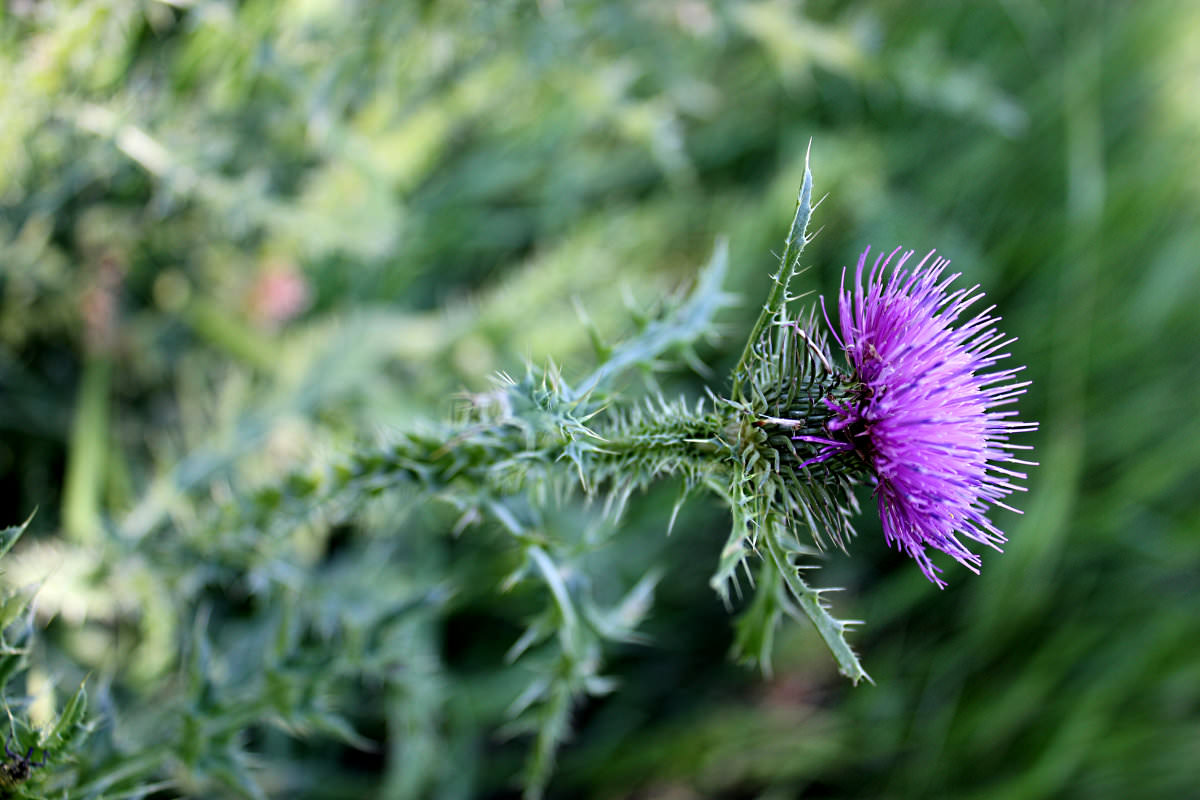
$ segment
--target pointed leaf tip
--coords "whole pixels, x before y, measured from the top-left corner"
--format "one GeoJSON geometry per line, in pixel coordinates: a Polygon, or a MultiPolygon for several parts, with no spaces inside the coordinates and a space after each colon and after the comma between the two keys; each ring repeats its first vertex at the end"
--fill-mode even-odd
{"type": "Polygon", "coordinates": [[[0,557],[3,557],[12,547],[24,532],[36,514],[38,509],[35,509],[24,522],[19,525],[10,526],[0,531],[0,557]]]}

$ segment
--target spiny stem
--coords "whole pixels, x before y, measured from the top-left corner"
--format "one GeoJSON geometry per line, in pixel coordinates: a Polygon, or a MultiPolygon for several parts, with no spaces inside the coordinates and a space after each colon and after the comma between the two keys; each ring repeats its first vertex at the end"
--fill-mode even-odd
{"type": "MultiPolygon", "coordinates": [[[[844,635],[849,624],[832,616],[820,598],[820,591],[809,586],[799,575],[797,566],[791,563],[783,546],[772,532],[763,537],[767,554],[784,580],[794,600],[811,621],[838,663],[840,672],[856,684],[863,679],[872,682],[844,635]]],[[[784,604],[784,609],[788,608],[790,604],[784,604]]]]}
{"type": "Polygon", "coordinates": [[[734,400],[744,400],[743,385],[750,374],[754,350],[764,329],[785,307],[788,301],[788,285],[793,273],[796,262],[806,243],[806,230],[811,214],[812,176],[809,164],[809,153],[806,153],[805,170],[794,216],[780,261],[779,270],[774,277],[768,298],[752,328],[739,361],[733,372],[732,396],[734,400]]]}

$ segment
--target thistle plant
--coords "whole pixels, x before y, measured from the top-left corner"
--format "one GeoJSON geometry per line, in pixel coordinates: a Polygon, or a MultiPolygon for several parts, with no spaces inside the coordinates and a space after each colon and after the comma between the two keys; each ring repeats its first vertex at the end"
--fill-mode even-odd
{"type": "Polygon", "coordinates": [[[1035,426],[1014,420],[1009,407],[1024,390],[1016,368],[991,371],[1007,343],[989,309],[958,323],[981,294],[975,289],[952,289],[945,260],[927,256],[915,269],[905,269],[911,254],[877,259],[863,282],[868,253],[861,257],[852,285],[839,291],[836,329],[823,304],[798,314],[793,292],[812,208],[812,174],[806,169],[795,214],[770,291],[727,386],[712,388],[700,399],[626,401],[613,386],[631,368],[697,360],[694,348],[732,298],[720,289],[728,255],[721,244],[688,297],[677,300],[623,344],[609,348],[594,336],[599,363],[591,373],[572,383],[557,366],[528,367],[522,376],[499,375],[491,391],[465,396],[456,419],[400,434],[391,441],[359,452],[327,476],[293,478],[291,499],[304,507],[323,494],[341,499],[405,490],[452,504],[460,537],[482,522],[507,532],[520,554],[502,590],[530,584],[544,586],[548,603],[508,651],[511,662],[541,651],[540,674],[511,704],[511,729],[537,735],[525,782],[531,797],[541,792],[577,701],[615,688],[601,672],[606,641],[636,641],[659,574],[648,574],[614,607],[603,608],[593,596],[583,546],[555,525],[552,510],[573,494],[600,503],[610,524],[617,524],[632,493],[672,475],[682,482],[675,512],[693,495],[706,492],[720,499],[731,515],[730,534],[716,561],[710,584],[728,605],[752,587],[753,597],[736,623],[735,656],[768,671],[776,628],[784,616],[813,623],[844,675],[854,682],[869,678],[846,636],[854,623],[834,616],[825,593],[805,578],[823,547],[846,548],[854,532],[858,486],[874,492],[887,540],[909,554],[929,580],[945,585],[925,549],[938,549],[976,572],[981,562],[957,537],[998,548],[1005,538],[986,513],[1019,487],[1012,437],[1035,426]]]}
{"type": "MultiPolygon", "coordinates": [[[[734,299],[721,288],[729,258],[722,242],[688,294],[670,298],[626,341],[611,347],[592,329],[596,367],[573,381],[555,364],[497,376],[490,390],[461,396],[454,416],[383,436],[251,490],[228,491],[230,457],[195,452],[116,527],[99,584],[118,574],[136,588],[145,649],[128,651],[125,670],[155,684],[167,699],[125,712],[124,724],[156,743],[144,753],[125,753],[111,732],[90,737],[91,760],[76,751],[73,775],[61,770],[68,741],[84,728],[82,691],[70,702],[48,736],[21,720],[14,753],[34,756],[10,759],[12,775],[38,764],[16,792],[54,789],[67,800],[81,800],[158,783],[193,797],[218,793],[257,798],[301,768],[303,755],[281,755],[274,772],[247,741],[247,730],[330,738],[362,751],[376,747],[342,706],[353,685],[384,686],[388,700],[361,703],[372,726],[383,720],[391,732],[383,796],[415,797],[467,782],[435,754],[452,749],[455,725],[497,693],[507,698],[488,720],[506,734],[533,736],[524,776],[526,797],[541,796],[580,702],[617,689],[604,664],[615,644],[647,641],[642,626],[666,570],[652,564],[629,581],[599,556],[616,535],[632,495],[667,478],[681,485],[673,514],[661,522],[668,533],[688,498],[707,493],[729,510],[730,528],[724,547],[713,553],[712,587],[730,609],[740,606],[733,646],[737,659],[769,672],[775,634],[785,616],[815,626],[842,673],[855,683],[869,678],[847,637],[854,623],[834,616],[825,589],[809,582],[824,547],[849,548],[861,492],[873,491],[888,541],[906,552],[930,580],[945,585],[927,551],[932,547],[977,572],[981,562],[958,538],[998,548],[1005,537],[986,515],[1019,488],[1020,445],[1009,437],[1034,429],[1010,409],[1024,389],[1016,368],[994,370],[1007,343],[988,308],[960,322],[981,296],[977,289],[954,289],[944,260],[928,256],[912,270],[897,250],[867,271],[868,253],[838,295],[836,327],[823,303],[801,310],[794,289],[812,210],[812,175],[807,169],[772,287],[727,383],[711,385],[703,397],[627,399],[618,386],[630,371],[700,363],[696,350],[734,299]],[[501,689],[479,690],[447,668],[439,631],[456,612],[516,596],[525,628],[508,643],[501,689]],[[412,516],[432,498],[453,510],[445,537],[412,516]],[[149,563],[176,577],[171,591],[145,571],[149,563]],[[222,501],[180,504],[192,486],[222,501]]],[[[38,549],[30,548],[22,572],[37,574],[38,549]]]]}

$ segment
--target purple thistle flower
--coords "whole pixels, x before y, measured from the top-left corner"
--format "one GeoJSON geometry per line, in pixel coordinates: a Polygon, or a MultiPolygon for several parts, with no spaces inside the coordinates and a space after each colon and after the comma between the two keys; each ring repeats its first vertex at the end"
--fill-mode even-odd
{"type": "Polygon", "coordinates": [[[1013,510],[1003,499],[1025,488],[1012,482],[1027,477],[1007,465],[1033,465],[1014,457],[1011,451],[1031,448],[1009,442],[1010,435],[1035,430],[1037,424],[1013,420],[1017,412],[1009,408],[1030,383],[1013,380],[1022,367],[988,371],[1009,354],[1000,352],[1015,340],[997,331],[993,305],[956,325],[968,308],[983,296],[977,287],[949,290],[959,273],[943,277],[948,261],[929,253],[911,272],[903,267],[913,252],[905,252],[889,271],[899,248],[885,258],[880,254],[863,282],[869,248],[859,259],[853,286],[847,290],[844,273],[838,299],[839,327],[833,334],[845,352],[852,371],[848,393],[824,401],[833,414],[826,425],[828,436],[797,436],[822,447],[810,463],[852,450],[860,454],[876,481],[876,495],[886,539],[915,559],[928,580],[945,587],[925,548],[941,550],[977,574],[982,559],[961,543],[959,536],[999,549],[1006,536],[986,517],[990,505],[1013,510]]]}

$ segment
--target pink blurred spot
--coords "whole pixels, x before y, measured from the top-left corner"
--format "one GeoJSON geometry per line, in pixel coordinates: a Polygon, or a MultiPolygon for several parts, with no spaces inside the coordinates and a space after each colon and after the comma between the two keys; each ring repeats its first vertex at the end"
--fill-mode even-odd
{"type": "Polygon", "coordinates": [[[252,319],[262,327],[276,328],[306,310],[311,303],[311,293],[308,281],[292,264],[277,261],[268,263],[260,273],[250,290],[248,298],[248,310],[252,319]]]}

